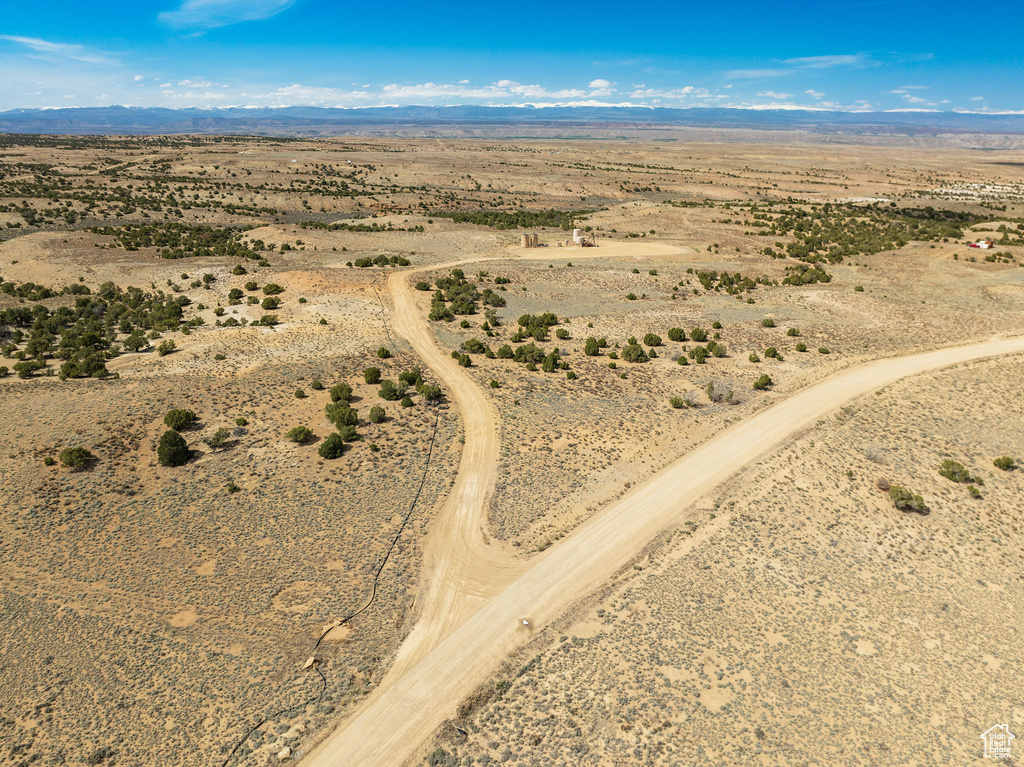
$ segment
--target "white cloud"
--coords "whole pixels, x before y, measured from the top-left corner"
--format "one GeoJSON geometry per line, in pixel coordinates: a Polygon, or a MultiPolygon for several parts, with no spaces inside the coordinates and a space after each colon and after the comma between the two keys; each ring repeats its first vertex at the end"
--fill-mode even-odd
{"type": "Polygon", "coordinates": [[[298,0],[184,0],[179,8],[158,14],[158,19],[163,23],[173,27],[186,28],[214,28],[241,22],[261,20],[269,18],[291,7],[298,0]]]}
{"type": "Polygon", "coordinates": [[[377,95],[364,91],[352,91],[334,88],[309,86],[298,84],[292,84],[267,93],[252,95],[259,102],[257,106],[290,106],[297,105],[327,107],[347,106],[373,99],[377,95]]]}
{"type": "Polygon", "coordinates": [[[761,97],[776,99],[781,99],[783,100],[792,98],[792,94],[776,92],[774,91],[764,91],[757,94],[760,98],[761,97]]]}
{"type": "Polygon", "coordinates": [[[612,84],[610,81],[603,79],[599,78],[593,80],[589,83],[588,87],[592,89],[606,89],[612,86],[612,84]]]}
{"type": "Polygon", "coordinates": [[[728,79],[755,79],[785,76],[793,74],[795,70],[782,68],[765,68],[761,69],[740,69],[727,71],[724,76],[728,79]]]}
{"type": "Polygon", "coordinates": [[[504,99],[516,97],[562,99],[573,99],[592,95],[581,89],[550,90],[537,84],[522,84],[514,80],[503,79],[489,85],[474,87],[461,83],[438,83],[400,84],[394,83],[383,86],[382,91],[384,96],[390,99],[409,100],[438,99],[449,102],[459,99],[504,99]]]}
{"type": "Polygon", "coordinates": [[[5,40],[19,44],[28,48],[33,52],[34,57],[50,61],[69,60],[95,64],[113,64],[118,62],[108,54],[90,49],[78,44],[57,43],[37,38],[5,35],[0,35],[0,40],[5,40]]]}
{"type": "Polygon", "coordinates": [[[665,89],[647,88],[643,85],[637,85],[629,94],[630,98],[641,99],[687,99],[696,97],[700,98],[704,98],[712,96],[711,92],[703,88],[697,88],[693,86],[685,86],[680,88],[670,89],[665,89]]]}
{"type": "Polygon", "coordinates": [[[809,95],[816,100],[820,100],[824,97],[824,93],[822,92],[811,89],[809,89],[803,92],[808,95],[809,95]]]}
{"type": "Polygon", "coordinates": [[[982,96],[976,96],[974,97],[970,97],[970,100],[975,101],[984,101],[984,97],[982,96]]]}
{"type": "Polygon", "coordinates": [[[843,67],[854,67],[861,68],[875,64],[866,54],[858,53],[855,54],[832,55],[801,57],[786,59],[784,63],[800,68],[809,68],[813,69],[843,67]]]}
{"type": "Polygon", "coordinates": [[[133,79],[136,82],[140,82],[140,81],[144,80],[144,76],[140,75],[135,75],[133,79]]]}

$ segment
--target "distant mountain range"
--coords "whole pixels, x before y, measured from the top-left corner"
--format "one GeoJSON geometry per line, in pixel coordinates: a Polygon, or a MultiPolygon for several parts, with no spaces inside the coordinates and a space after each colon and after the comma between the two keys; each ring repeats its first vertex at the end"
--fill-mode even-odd
{"type": "Polygon", "coordinates": [[[455,135],[454,128],[477,135],[519,135],[515,128],[559,130],[578,133],[596,129],[604,133],[617,127],[641,130],[684,128],[803,131],[822,134],[929,136],[956,134],[1024,135],[1024,115],[939,112],[843,112],[833,111],[709,108],[679,109],[664,108],[567,106],[544,107],[514,106],[382,107],[353,109],[308,107],[187,109],[147,108],[113,106],[92,108],[23,109],[0,112],[0,132],[34,134],[110,134],[133,135],[183,134],[233,134],[306,137],[356,134],[455,135]]]}

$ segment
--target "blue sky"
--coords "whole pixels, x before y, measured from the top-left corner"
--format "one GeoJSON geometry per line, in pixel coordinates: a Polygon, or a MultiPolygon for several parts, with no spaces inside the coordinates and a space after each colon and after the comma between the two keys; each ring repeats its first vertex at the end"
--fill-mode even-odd
{"type": "Polygon", "coordinates": [[[999,112],[1024,110],[1024,15],[1018,0],[996,0],[971,5],[940,0],[800,0],[650,3],[640,6],[619,2],[416,2],[349,3],[342,0],[139,0],[131,4],[104,0],[55,0],[44,5],[9,3],[0,22],[0,109],[113,105],[195,107],[307,105],[341,107],[422,104],[622,104],[681,107],[713,106],[882,110],[912,109],[999,112]]]}

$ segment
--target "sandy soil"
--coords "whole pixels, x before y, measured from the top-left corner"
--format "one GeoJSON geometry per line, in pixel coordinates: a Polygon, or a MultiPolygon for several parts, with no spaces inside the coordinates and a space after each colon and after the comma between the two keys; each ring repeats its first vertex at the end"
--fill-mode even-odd
{"type": "MultiPolygon", "coordinates": [[[[236,754],[239,766],[274,764],[285,746],[300,758],[382,684],[378,705],[400,712],[393,696],[412,689],[411,705],[433,697],[432,662],[489,619],[467,664],[438,671],[447,691],[406,724],[426,739],[431,721],[456,715],[464,730],[477,726],[468,709],[496,715],[469,686],[485,682],[504,648],[519,648],[512,662],[529,667],[552,633],[575,620],[555,615],[630,552],[587,568],[597,549],[586,543],[613,509],[633,509],[636,525],[610,541],[634,548],[666,525],[698,520],[702,527],[679,544],[675,585],[735,571],[731,557],[692,558],[686,546],[757,548],[754,539],[716,538],[728,515],[709,520],[713,500],[733,486],[755,499],[776,477],[755,464],[711,495],[710,480],[691,478],[684,498],[636,509],[648,487],[669,487],[658,473],[817,383],[874,361],[976,342],[1024,329],[1022,153],[920,146],[824,146],[782,134],[759,144],[732,133],[727,140],[454,141],[375,139],[288,141],[255,138],[52,140],[0,149],[0,275],[10,283],[136,285],[191,299],[185,315],[205,321],[189,333],[163,331],[179,350],[162,358],[151,351],[112,358],[107,381],[0,378],[0,588],[8,630],[0,642],[0,719],[0,763],[86,761],[112,747],[117,764],[185,764],[218,762],[251,722],[306,697],[319,678],[303,666],[319,633],[368,596],[378,558],[408,508],[430,436],[432,409],[383,401],[362,374],[372,364],[392,379],[416,364],[448,391],[423,501],[385,570],[374,609],[330,636],[318,655],[329,684],[323,699],[267,721],[236,754]],[[819,208],[846,199],[991,217],[953,239],[921,241],[828,265],[830,284],[760,286],[746,294],[704,289],[694,272],[710,270],[780,281],[797,262],[765,255],[793,238],[760,234],[752,206],[819,208]],[[94,227],[163,223],[247,227],[245,241],[263,240],[270,266],[209,255],[166,260],[152,246],[129,252],[94,227]],[[568,337],[550,338],[575,378],[477,354],[466,369],[449,356],[473,337],[495,348],[510,341],[520,314],[551,311],[568,337]],[[567,231],[540,227],[544,249],[521,251],[519,230],[453,222],[440,214],[453,209],[480,211],[585,209],[598,249],[556,247],[567,231]],[[412,282],[443,276],[452,262],[463,263],[470,280],[507,298],[498,327],[484,329],[480,313],[448,323],[425,321],[430,293],[410,290],[412,282]],[[325,438],[327,391],[311,389],[313,379],[352,384],[363,437],[333,463],[282,436],[299,423],[325,438]],[[185,406],[198,411],[203,424],[185,435],[197,459],[178,470],[156,465],[155,448],[166,409],[185,406]],[[250,279],[284,286],[277,327],[226,327],[218,321],[259,319],[260,305],[228,299],[250,279]],[[729,354],[682,367],[688,344],[667,340],[668,328],[713,328],[729,354]],[[614,367],[610,353],[647,332],[663,336],[656,360],[614,367]],[[43,464],[72,444],[87,447],[99,460],[84,473],[43,464]],[[984,231],[1007,239],[996,262],[964,247],[984,231]],[[229,449],[209,452],[201,440],[243,416],[229,449]],[[349,262],[380,256],[410,259],[409,269],[356,268],[349,262]],[[583,355],[589,335],[609,340],[601,357],[583,355]],[[386,232],[315,228],[333,223],[375,225],[386,232]],[[388,410],[384,424],[368,424],[366,410],[377,403],[388,410]],[[711,400],[707,386],[736,393],[736,405],[711,400]],[[520,602],[501,601],[515,583],[532,584],[520,602]],[[761,372],[775,381],[769,392],[750,389],[761,372]],[[515,633],[520,617],[536,619],[535,633],[515,633]],[[672,510],[697,490],[699,510],[672,510]],[[575,566],[585,570],[577,583],[558,580],[575,566]],[[688,396],[694,408],[671,408],[675,396],[688,396]]],[[[885,411],[906,433],[889,437],[878,418],[862,424],[882,444],[930,443],[945,421],[901,421],[897,402],[885,411]]],[[[779,693],[788,723],[825,704],[809,677],[800,677],[801,699],[779,693]]],[[[793,460],[802,509],[830,496],[833,478],[809,477],[793,460]]],[[[926,398],[944,418],[983,398],[962,385],[951,397],[932,387],[926,398]]],[[[1016,668],[1022,653],[978,642],[985,669],[1016,668]]],[[[950,595],[998,580],[982,568],[950,575],[950,595]]],[[[885,655],[886,642],[861,630],[851,652],[863,660],[885,655]]],[[[812,453],[823,466],[847,461],[833,434],[812,453]]],[[[614,645],[591,615],[573,633],[595,645],[614,645]]],[[[502,750],[471,737],[466,759],[502,759],[502,750]]],[[[979,504],[997,520],[1014,518],[1021,505],[1011,493],[1000,508],[979,504]]],[[[731,691],[711,685],[705,703],[729,715],[731,691]]],[[[715,730],[730,761],[749,735],[715,730]]],[[[8,368],[26,344],[0,327],[8,368]]],[[[784,589],[763,598],[781,618],[793,603],[784,589]]],[[[660,664],[646,657],[619,673],[642,678],[660,664]]],[[[864,603],[864,627],[884,618],[884,604],[864,603]]],[[[774,518],[770,545],[797,547],[774,518]]],[[[692,674],[728,673],[721,653],[692,674]]],[[[36,303],[0,291],[0,311],[36,303]]],[[[602,678],[574,668],[585,689],[604,690],[602,678]]],[[[735,645],[746,635],[727,621],[716,632],[735,645]]],[[[596,733],[586,744],[628,762],[596,733]]],[[[463,746],[453,729],[442,727],[443,747],[463,746]]],[[[38,302],[51,309],[76,303],[67,295],[38,302]]],[[[1014,394],[1001,384],[985,412],[1014,394]]],[[[810,627],[832,618],[812,611],[803,617],[810,627]]],[[[904,722],[891,710],[870,725],[904,722]]],[[[955,694],[977,696],[976,679],[955,694]]]]}
{"type": "Polygon", "coordinates": [[[902,380],[851,401],[704,498],[597,594],[550,625],[459,708],[457,716],[442,728],[431,758],[438,764],[618,765],[867,763],[880,765],[982,764],[980,734],[996,722],[1008,722],[1013,732],[1023,725],[1020,630],[1011,617],[1023,604],[1021,538],[1024,528],[1020,472],[997,470],[993,456],[1024,453],[1019,385],[1024,359],[1018,355],[964,365],[902,380]],[[921,492],[930,510],[928,516],[899,512],[875,485],[881,477],[921,492]],[[984,484],[978,498],[936,472],[946,457],[963,462],[984,484]],[[960,401],[970,418],[944,405],[948,400],[960,401]]]}
{"type": "Polygon", "coordinates": [[[319,765],[350,763],[365,765],[400,765],[417,755],[422,744],[472,690],[496,670],[505,657],[577,600],[596,589],[668,526],[678,524],[678,515],[696,500],[788,438],[794,436],[851,399],[910,375],[991,356],[1024,352],[1024,339],[1007,339],[873,363],[829,378],[737,425],[691,453],[596,516],[571,537],[547,551],[522,576],[480,610],[419,663],[385,686],[337,733],[311,754],[305,763],[319,765]],[[525,628],[521,619],[528,618],[531,625],[525,628]]]}

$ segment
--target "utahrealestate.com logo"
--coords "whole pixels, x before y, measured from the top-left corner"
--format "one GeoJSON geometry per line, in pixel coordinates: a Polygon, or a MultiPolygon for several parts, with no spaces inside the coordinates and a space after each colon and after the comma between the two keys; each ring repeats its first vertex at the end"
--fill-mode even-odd
{"type": "Polygon", "coordinates": [[[991,727],[985,732],[979,736],[984,741],[984,757],[996,759],[1010,759],[1012,754],[1012,742],[1016,736],[1009,729],[1008,724],[999,724],[991,727]]]}

